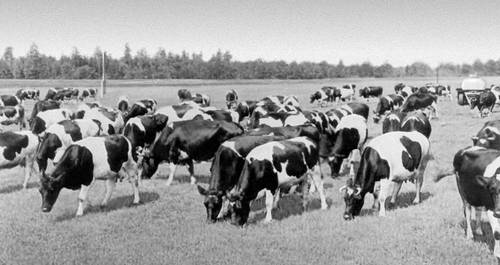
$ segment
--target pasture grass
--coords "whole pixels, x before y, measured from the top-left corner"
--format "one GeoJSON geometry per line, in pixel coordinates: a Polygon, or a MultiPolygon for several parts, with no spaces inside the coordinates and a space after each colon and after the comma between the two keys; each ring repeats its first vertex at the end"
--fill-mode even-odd
{"type": "MultiPolygon", "coordinates": [[[[150,180],[143,180],[140,186],[141,204],[132,207],[132,187],[126,182],[119,183],[107,208],[98,207],[104,195],[104,182],[96,182],[89,194],[90,203],[83,217],[75,218],[78,191],[63,190],[51,213],[42,213],[37,177],[33,177],[28,190],[21,190],[22,172],[19,168],[3,170],[0,180],[0,262],[7,264],[286,264],[496,264],[492,251],[493,244],[490,228],[484,215],[481,224],[487,232],[473,241],[465,239],[464,221],[461,202],[453,176],[436,183],[431,182],[432,177],[451,168],[451,161],[456,151],[471,144],[470,137],[477,132],[485,121],[500,118],[500,113],[494,113],[489,118],[479,119],[477,114],[453,102],[439,101],[440,118],[432,120],[431,149],[435,157],[429,164],[425,175],[422,203],[413,206],[414,184],[404,184],[394,209],[390,209],[384,219],[371,212],[372,196],[367,194],[361,217],[349,222],[343,220],[344,203],[337,190],[345,183],[346,177],[331,179],[327,167],[323,167],[326,176],[325,181],[329,210],[319,210],[319,197],[317,193],[311,195],[307,211],[302,212],[300,198],[295,195],[285,195],[273,213],[274,221],[269,224],[262,223],[263,215],[263,201],[255,203],[248,225],[241,229],[224,222],[209,225],[205,221],[205,208],[195,186],[189,184],[187,169],[181,167],[178,171],[172,186],[166,188],[165,180],[169,168],[161,166],[158,175],[150,180]]],[[[308,96],[323,84],[339,85],[350,80],[315,80],[295,82],[260,81],[253,83],[234,83],[219,82],[204,84],[176,81],[172,87],[168,81],[156,86],[146,82],[111,85],[102,103],[114,105],[119,95],[127,94],[131,100],[149,97],[157,99],[161,105],[176,103],[176,91],[184,85],[193,91],[210,94],[214,106],[224,106],[224,94],[232,87],[240,93],[240,99],[255,99],[274,94],[297,95],[305,109],[318,108],[308,103],[308,96]]],[[[359,85],[383,85],[385,94],[393,93],[393,85],[400,80],[355,80],[359,85]]],[[[209,163],[195,164],[195,173],[206,188],[209,176],[209,163]]],[[[9,81],[0,85],[3,93],[9,93],[26,83],[9,81]]],[[[381,125],[372,123],[371,116],[368,122],[370,138],[381,133],[381,125]]],[[[60,80],[32,82],[30,86],[46,88],[59,84],[60,80]]],[[[86,87],[90,81],[61,81],[86,87]]],[[[449,79],[451,86],[458,87],[459,79],[449,79]]],[[[422,84],[430,80],[412,80],[414,84],[422,84]]],[[[372,109],[376,103],[373,99],[369,104],[372,109]]],[[[492,78],[490,82],[498,82],[500,78],[492,78]]],[[[28,110],[33,103],[27,102],[28,110]]]]}

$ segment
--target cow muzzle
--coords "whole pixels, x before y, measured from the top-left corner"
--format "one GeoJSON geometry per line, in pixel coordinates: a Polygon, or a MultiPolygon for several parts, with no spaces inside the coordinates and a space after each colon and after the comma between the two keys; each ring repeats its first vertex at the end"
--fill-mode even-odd
{"type": "Polygon", "coordinates": [[[345,218],[343,219],[347,221],[352,220],[354,219],[353,215],[349,213],[344,213],[343,218],[345,218]]]}
{"type": "Polygon", "coordinates": [[[50,212],[52,207],[48,206],[43,206],[42,208],[42,212],[50,212]]]}

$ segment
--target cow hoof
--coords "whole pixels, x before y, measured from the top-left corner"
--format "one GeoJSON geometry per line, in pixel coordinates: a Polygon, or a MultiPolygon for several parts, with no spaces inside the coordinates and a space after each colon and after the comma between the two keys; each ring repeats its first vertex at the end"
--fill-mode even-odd
{"type": "Polygon", "coordinates": [[[273,219],[266,219],[262,222],[265,224],[269,224],[273,223],[273,219]]]}
{"type": "Polygon", "coordinates": [[[413,202],[413,204],[419,204],[420,202],[420,200],[418,199],[414,199],[413,202]]]}
{"type": "Polygon", "coordinates": [[[197,182],[196,178],[192,177],[191,176],[190,183],[191,185],[195,185],[197,182]]]}
{"type": "Polygon", "coordinates": [[[321,208],[321,210],[327,210],[328,209],[328,205],[322,205],[321,208]]]}

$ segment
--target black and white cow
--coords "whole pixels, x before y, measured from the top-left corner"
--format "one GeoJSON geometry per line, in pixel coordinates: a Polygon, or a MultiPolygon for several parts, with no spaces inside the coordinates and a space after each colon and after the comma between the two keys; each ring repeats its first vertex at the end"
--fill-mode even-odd
{"type": "Polygon", "coordinates": [[[50,109],[38,113],[36,117],[29,122],[31,131],[35,134],[39,134],[43,133],[46,129],[52,125],[64,120],[68,120],[72,117],[72,112],[67,109],[50,109]]]}
{"type": "Polygon", "coordinates": [[[62,103],[57,101],[51,100],[41,100],[36,102],[32,110],[30,117],[28,121],[30,122],[31,120],[35,118],[38,113],[46,110],[55,109],[59,109],[61,104],[62,103]]]}
{"type": "Polygon", "coordinates": [[[376,137],[366,145],[362,154],[360,166],[357,173],[353,179],[349,178],[346,185],[339,189],[343,194],[346,206],[344,214],[344,219],[349,220],[358,215],[364,203],[364,196],[369,192],[374,194],[375,199],[374,204],[374,208],[379,208],[379,216],[386,216],[385,201],[390,194],[390,188],[393,187],[392,191],[391,204],[395,203],[396,197],[403,182],[409,180],[414,180],[416,187],[416,196],[413,202],[420,203],[420,190],[422,185],[424,172],[430,157],[430,144],[428,139],[419,132],[414,131],[412,132],[390,132],[376,137]],[[380,185],[379,193],[375,192],[375,185],[378,181],[380,185]]]}
{"type": "Polygon", "coordinates": [[[500,217],[500,178],[498,172],[500,165],[500,150],[488,149],[476,146],[461,149],[455,154],[453,162],[453,172],[438,175],[435,180],[437,181],[445,176],[453,174],[456,176],[458,190],[463,203],[464,215],[466,222],[466,237],[472,240],[474,237],[474,232],[478,235],[483,235],[483,231],[481,225],[481,208],[486,209],[487,215],[492,229],[494,240],[494,255],[500,259],[500,225],[498,221],[500,217]],[[472,214],[472,208],[475,208],[476,218],[476,228],[473,233],[471,218],[472,214]]]}
{"type": "Polygon", "coordinates": [[[383,92],[383,88],[380,86],[368,86],[359,90],[359,96],[366,99],[368,101],[370,97],[379,97],[381,96],[383,92]]]}
{"type": "Polygon", "coordinates": [[[239,118],[239,122],[244,121],[242,120],[246,117],[250,117],[255,109],[256,109],[258,101],[246,100],[248,101],[242,101],[238,103],[234,109],[238,114],[239,118]]]}
{"type": "Polygon", "coordinates": [[[287,96],[284,98],[283,105],[287,106],[291,106],[296,108],[300,108],[300,104],[297,96],[291,95],[289,96],[287,96]]]}
{"type": "Polygon", "coordinates": [[[142,163],[143,166],[142,177],[147,178],[151,178],[156,171],[160,163],[164,161],[170,163],[170,173],[167,181],[167,185],[171,185],[178,164],[179,165],[188,165],[192,185],[196,183],[196,179],[194,175],[193,161],[206,161],[212,158],[219,147],[226,140],[239,135],[243,134],[243,128],[237,124],[223,121],[191,120],[173,123],[173,128],[168,126],[164,128],[161,134],[151,147],[150,153],[145,154],[142,163]]]}
{"type": "Polygon", "coordinates": [[[311,104],[315,102],[313,101],[317,101],[319,106],[325,106],[328,102],[332,102],[329,100],[331,99],[327,93],[322,88],[314,93],[310,96],[310,102],[311,104]]]}
{"type": "Polygon", "coordinates": [[[282,105],[284,101],[285,97],[281,95],[277,95],[273,96],[269,96],[265,97],[258,102],[257,105],[258,106],[273,104],[278,105],[282,105]]]}
{"type": "Polygon", "coordinates": [[[199,93],[194,93],[192,99],[195,103],[202,107],[206,107],[210,106],[210,98],[208,95],[199,93]]]}
{"type": "Polygon", "coordinates": [[[394,131],[401,131],[401,123],[407,113],[406,112],[402,112],[399,110],[394,110],[385,116],[385,117],[382,123],[382,132],[383,134],[394,131]]]}
{"type": "Polygon", "coordinates": [[[195,110],[200,111],[198,107],[199,106],[194,106],[191,104],[180,104],[178,105],[174,105],[162,107],[158,109],[155,113],[156,114],[162,114],[168,117],[167,124],[169,126],[176,122],[185,120],[185,115],[187,114],[191,116],[194,112],[191,110],[195,110]]]}
{"type": "Polygon", "coordinates": [[[24,168],[24,177],[23,188],[26,189],[31,175],[35,172],[34,161],[35,154],[39,143],[38,137],[29,131],[19,131],[15,132],[9,131],[4,132],[0,132],[0,169],[12,168],[19,165],[24,168]]]}
{"type": "Polygon", "coordinates": [[[129,100],[127,96],[122,96],[124,95],[120,96],[117,103],[117,107],[120,112],[124,115],[129,111],[129,100]]]}
{"type": "Polygon", "coordinates": [[[330,123],[333,128],[336,128],[341,119],[346,116],[352,114],[357,114],[364,117],[366,119],[368,119],[369,109],[368,105],[361,103],[356,102],[352,102],[341,106],[341,107],[330,110],[325,113],[328,117],[330,123]]]}
{"type": "Polygon", "coordinates": [[[394,90],[396,94],[399,94],[405,86],[405,84],[403,83],[399,83],[395,85],[394,90]]]}
{"type": "Polygon", "coordinates": [[[428,138],[430,137],[432,129],[431,126],[430,122],[426,115],[420,110],[416,110],[406,114],[402,120],[401,123],[401,131],[405,131],[409,132],[411,131],[415,131],[419,132],[428,138]]]}
{"type": "MultiPolygon", "coordinates": [[[[266,213],[265,223],[272,220],[271,212],[274,200],[272,195],[279,196],[279,189],[289,187],[305,181],[311,176],[314,184],[320,193],[321,205],[321,209],[327,209],[326,200],[323,189],[323,183],[321,177],[320,169],[318,161],[318,147],[313,141],[306,137],[299,137],[286,140],[269,142],[256,147],[246,156],[244,165],[236,186],[229,195],[229,200],[235,202],[230,209],[232,223],[238,225],[243,225],[247,222],[250,210],[250,202],[253,201],[261,190],[266,190],[266,213]]],[[[304,197],[303,207],[305,208],[306,202],[304,197]]],[[[304,192],[304,196],[308,193],[304,192]]]]}
{"type": "Polygon", "coordinates": [[[347,84],[342,86],[340,89],[341,96],[341,100],[344,101],[348,100],[351,101],[354,99],[355,93],[356,85],[351,83],[352,84],[347,84]]]}
{"type": "Polygon", "coordinates": [[[179,89],[178,92],[178,97],[180,102],[189,101],[193,100],[192,99],[192,96],[190,91],[187,89],[179,89]]]}
{"type": "Polygon", "coordinates": [[[19,89],[16,93],[16,95],[21,101],[27,99],[38,100],[40,95],[40,91],[39,89],[25,88],[21,88],[23,89],[19,89]]]}
{"type": "Polygon", "coordinates": [[[406,99],[404,103],[401,107],[401,111],[406,112],[410,112],[416,110],[427,110],[427,109],[431,111],[428,116],[430,118],[433,116],[438,118],[437,96],[433,95],[429,93],[422,93],[418,92],[411,95],[406,99]]]}
{"type": "Polygon", "coordinates": [[[82,101],[87,98],[96,98],[97,94],[97,88],[84,88],[78,93],[80,94],[79,99],[79,100],[83,100],[82,101]]]}
{"type": "Polygon", "coordinates": [[[130,108],[130,109],[124,117],[123,117],[125,122],[126,122],[131,118],[142,115],[151,114],[152,114],[158,109],[158,105],[155,99],[143,99],[135,102],[130,108]]]}
{"type": "Polygon", "coordinates": [[[320,132],[317,127],[311,124],[307,125],[294,126],[278,127],[274,127],[264,126],[247,131],[244,135],[249,136],[283,136],[288,138],[303,137],[301,136],[307,137],[317,143],[320,139],[320,132]]]}
{"type": "Polygon", "coordinates": [[[16,106],[22,104],[23,101],[18,97],[17,96],[7,95],[1,95],[0,98],[0,106],[16,106]]]}
{"type": "Polygon", "coordinates": [[[56,92],[52,99],[61,101],[66,100],[78,100],[79,90],[75,88],[63,88],[65,89],[57,90],[56,92]]]}
{"type": "Polygon", "coordinates": [[[344,159],[350,157],[349,162],[351,165],[350,170],[350,176],[354,175],[355,167],[353,164],[357,164],[359,162],[360,152],[367,139],[368,133],[367,123],[365,118],[356,114],[351,114],[342,118],[339,123],[334,132],[328,133],[327,132],[326,137],[322,137],[322,141],[319,145],[320,150],[319,152],[320,156],[323,160],[327,160],[331,168],[331,177],[337,177],[344,159]]]}
{"type": "Polygon", "coordinates": [[[123,131],[123,135],[130,141],[133,150],[132,154],[135,161],[138,161],[138,158],[142,155],[143,157],[143,150],[151,145],[154,141],[156,137],[165,127],[168,121],[168,117],[162,114],[156,114],[152,115],[146,115],[129,119],[126,124],[123,131]]]}
{"type": "Polygon", "coordinates": [[[200,110],[206,114],[208,114],[212,119],[213,120],[225,121],[239,123],[240,119],[238,112],[235,111],[230,109],[229,110],[215,109],[205,109],[201,108],[200,110]]]}
{"type": "Polygon", "coordinates": [[[333,131],[335,127],[330,122],[330,120],[326,113],[321,112],[317,110],[312,110],[314,111],[304,111],[303,113],[306,118],[309,122],[317,127],[320,132],[324,134],[324,133],[331,132],[333,131]]]}
{"type": "Polygon", "coordinates": [[[470,109],[472,110],[477,107],[479,111],[479,116],[482,118],[487,116],[492,112],[496,102],[496,97],[494,93],[489,90],[488,91],[484,91],[477,95],[472,95],[470,98],[470,109]]]}
{"type": "Polygon", "coordinates": [[[0,124],[3,125],[8,125],[15,124],[19,125],[19,129],[21,130],[25,128],[26,128],[25,110],[24,109],[21,105],[17,105],[15,106],[8,106],[0,107],[0,124]]]}
{"type": "Polygon", "coordinates": [[[485,123],[483,126],[473,138],[472,136],[473,145],[478,146],[500,150],[500,120],[493,120],[485,123]]]}
{"type": "Polygon", "coordinates": [[[124,120],[120,112],[106,108],[102,107],[96,107],[84,112],[83,119],[89,119],[97,121],[100,125],[101,131],[101,135],[109,135],[116,134],[121,132],[125,124],[124,120]]]}
{"type": "Polygon", "coordinates": [[[60,160],[57,164],[52,174],[48,175],[42,175],[40,191],[42,198],[42,212],[50,212],[57,199],[60,192],[63,188],[74,190],[80,189],[80,193],[78,197],[78,208],[76,213],[77,217],[83,215],[85,203],[90,188],[94,181],[99,179],[106,180],[106,193],[103,201],[102,206],[106,205],[110,198],[118,178],[127,179],[132,185],[134,197],[133,204],[137,204],[140,202],[138,186],[139,181],[137,164],[132,157],[132,148],[130,143],[127,138],[121,135],[113,135],[106,137],[89,137],[73,143],[65,151],[60,160]]]}
{"type": "Polygon", "coordinates": [[[234,109],[238,103],[238,96],[237,92],[233,89],[232,89],[225,95],[227,109],[234,109]]]}
{"type": "Polygon", "coordinates": [[[100,133],[100,125],[95,121],[87,119],[76,119],[74,120],[64,120],[50,126],[45,132],[44,136],[40,138],[41,142],[36,153],[36,159],[40,172],[45,172],[47,168],[48,160],[53,160],[55,164],[58,162],[63,151],[72,143],[87,137],[98,136],[100,133]]]}
{"type": "Polygon", "coordinates": [[[391,94],[380,98],[378,103],[376,109],[373,111],[375,115],[373,119],[375,123],[378,123],[383,115],[390,111],[398,109],[403,105],[404,99],[401,95],[395,94],[391,94]]]}
{"type": "Polygon", "coordinates": [[[65,90],[64,88],[60,87],[53,87],[55,88],[50,88],[47,92],[45,99],[46,100],[55,100],[55,98],[56,94],[57,94],[61,91],[65,90]]]}
{"type": "Polygon", "coordinates": [[[207,190],[198,185],[198,190],[201,195],[205,196],[204,204],[207,211],[207,221],[214,222],[218,219],[219,213],[223,214],[225,211],[221,212],[224,198],[236,184],[242,171],[246,156],[252,149],[267,142],[283,140],[285,136],[253,136],[244,135],[232,138],[226,141],[220,146],[215,154],[211,167],[211,176],[209,186],[207,190]]]}
{"type": "Polygon", "coordinates": [[[287,112],[276,112],[268,113],[264,115],[260,114],[260,112],[255,111],[250,119],[248,124],[250,128],[256,128],[260,126],[264,125],[272,127],[297,126],[307,124],[309,121],[302,112],[297,112],[293,113],[287,112]]]}

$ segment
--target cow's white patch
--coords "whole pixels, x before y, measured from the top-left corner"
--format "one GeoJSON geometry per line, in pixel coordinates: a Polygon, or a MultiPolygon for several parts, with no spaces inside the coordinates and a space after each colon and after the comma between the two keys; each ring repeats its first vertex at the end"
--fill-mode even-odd
{"type": "MultiPolygon", "coordinates": [[[[500,157],[498,157],[490,163],[486,168],[483,174],[484,177],[486,177],[490,178],[498,175],[496,173],[500,166],[500,157]]],[[[500,178],[498,177],[496,178],[500,180],[500,178]]]]}
{"type": "Polygon", "coordinates": [[[308,150],[309,153],[311,153],[312,148],[314,148],[317,146],[307,137],[303,136],[301,137],[297,137],[289,139],[288,140],[288,141],[302,143],[305,145],[308,150]]]}
{"type": "Polygon", "coordinates": [[[401,126],[403,126],[408,122],[411,120],[416,120],[418,122],[423,123],[423,122],[419,117],[415,116],[411,116],[406,118],[401,126]]]}
{"type": "Polygon", "coordinates": [[[135,105],[137,105],[143,108],[146,108],[145,104],[143,102],[137,101],[139,102],[135,102],[135,105]]]}
{"type": "Polygon", "coordinates": [[[284,126],[282,121],[278,119],[275,119],[271,117],[264,117],[259,119],[259,124],[262,125],[266,125],[272,127],[282,127],[284,126]]]}
{"type": "Polygon", "coordinates": [[[273,154],[274,152],[274,148],[279,148],[283,150],[286,149],[284,145],[278,142],[269,142],[262,145],[256,147],[250,151],[246,158],[247,161],[251,161],[251,159],[260,160],[258,161],[267,160],[272,161],[273,154]]]}
{"type": "Polygon", "coordinates": [[[233,141],[226,141],[222,143],[222,146],[231,150],[236,154],[241,157],[241,154],[236,150],[235,146],[235,142],[233,141]]]}
{"type": "Polygon", "coordinates": [[[229,110],[230,116],[231,116],[231,120],[236,123],[240,122],[239,121],[239,117],[240,117],[239,113],[233,110],[229,110]]]}
{"type": "Polygon", "coordinates": [[[489,129],[490,131],[498,135],[500,135],[500,130],[499,132],[498,128],[490,126],[488,126],[483,129],[484,130],[489,129]]]}
{"type": "Polygon", "coordinates": [[[72,144],[86,147],[92,153],[92,157],[94,168],[93,173],[94,179],[106,179],[109,175],[113,173],[110,168],[108,161],[108,155],[107,151],[105,147],[105,137],[89,137],[75,142],[72,144]]]}
{"type": "Polygon", "coordinates": [[[99,127],[94,121],[87,119],[75,119],[74,121],[78,126],[79,127],[82,134],[82,138],[84,138],[94,136],[98,136],[100,132],[100,128],[99,127]]]}
{"type": "Polygon", "coordinates": [[[127,126],[128,124],[137,126],[142,132],[146,132],[146,130],[139,117],[134,117],[132,118],[127,121],[127,126]]]}
{"type": "Polygon", "coordinates": [[[384,96],[384,98],[390,103],[388,104],[393,104],[393,99],[392,98],[388,96],[384,96]]]}
{"type": "Polygon", "coordinates": [[[354,128],[358,131],[360,135],[360,139],[358,145],[359,148],[363,145],[367,138],[367,128],[366,119],[362,116],[356,114],[352,114],[346,116],[341,119],[336,129],[337,131],[344,128],[354,128]]]}
{"type": "Polygon", "coordinates": [[[352,114],[354,113],[352,108],[348,105],[344,105],[340,108],[343,110],[347,111],[348,114],[352,114]]]}
{"type": "Polygon", "coordinates": [[[52,110],[48,110],[37,113],[38,117],[45,121],[45,124],[46,128],[47,128],[52,125],[64,120],[70,119],[70,117],[71,111],[67,109],[50,109],[52,110]]]}
{"type": "Polygon", "coordinates": [[[297,126],[305,124],[309,121],[308,120],[303,113],[299,113],[298,114],[292,115],[286,118],[283,124],[283,126],[297,126]]]}

